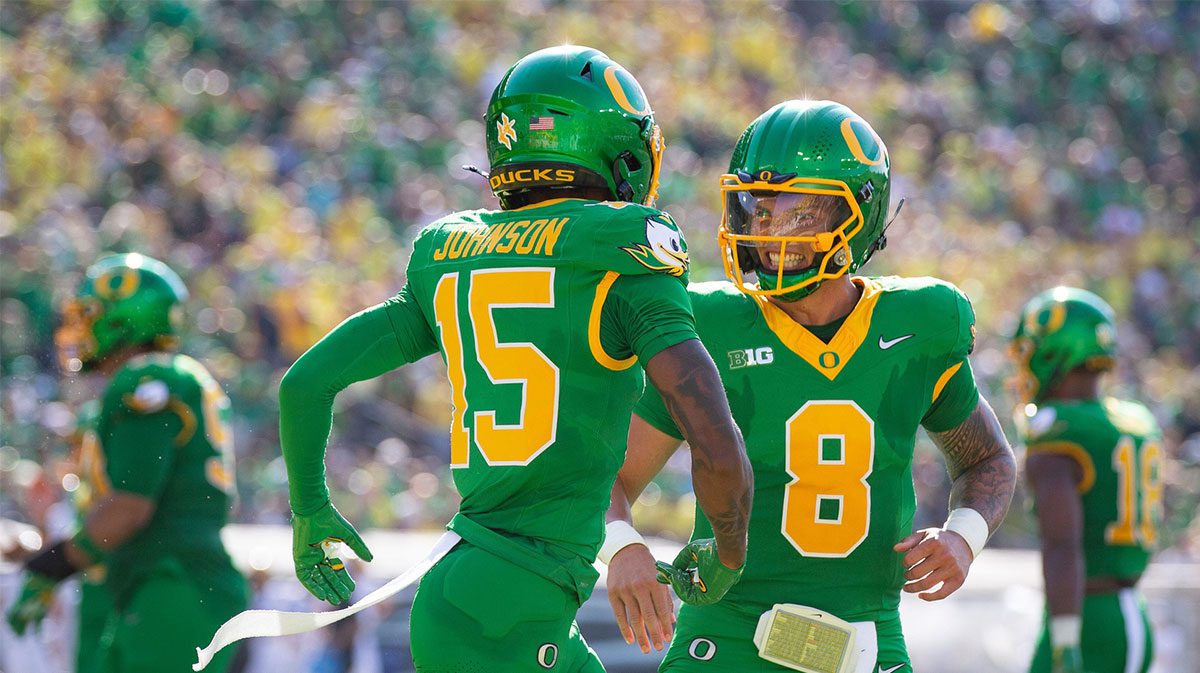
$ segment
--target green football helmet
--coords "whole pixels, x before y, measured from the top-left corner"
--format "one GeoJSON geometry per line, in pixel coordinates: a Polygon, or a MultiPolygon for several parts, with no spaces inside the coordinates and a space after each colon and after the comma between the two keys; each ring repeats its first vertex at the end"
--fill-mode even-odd
{"type": "Polygon", "coordinates": [[[609,190],[614,199],[653,206],[656,201],[662,152],[665,144],[648,100],[635,78],[623,67],[598,50],[580,46],[563,46],[540,50],[522,58],[506,72],[493,93],[485,117],[490,187],[507,209],[510,196],[531,188],[597,187],[609,190]]]}
{"type": "Polygon", "coordinates": [[[749,125],[735,146],[728,173],[719,178],[725,204],[718,234],[726,276],[745,293],[794,301],[809,295],[823,282],[856,270],[887,244],[883,234],[890,195],[890,159],[885,145],[869,124],[845,105],[830,101],[789,100],[772,107],[749,125]],[[744,273],[756,272],[758,284],[745,282],[744,273]]]}
{"type": "Polygon", "coordinates": [[[91,367],[118,349],[146,344],[169,348],[174,344],[182,306],[189,294],[179,276],[161,261],[135,253],[106,256],[87,269],[84,279],[74,298],[63,306],[61,324],[54,336],[61,367],[67,372],[77,372],[91,367]]]}
{"type": "Polygon", "coordinates": [[[1085,367],[1094,371],[1105,371],[1113,368],[1116,340],[1114,313],[1111,307],[1097,295],[1082,289],[1060,286],[1036,295],[1024,307],[1008,351],[1015,364],[1016,374],[1009,382],[1010,390],[1020,404],[1039,403],[1067,373],[1079,367],[1085,367]]]}

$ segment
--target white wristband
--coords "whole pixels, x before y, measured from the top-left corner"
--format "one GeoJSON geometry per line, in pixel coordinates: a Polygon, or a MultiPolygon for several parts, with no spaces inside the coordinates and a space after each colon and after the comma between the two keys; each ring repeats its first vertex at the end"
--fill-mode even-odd
{"type": "Polygon", "coordinates": [[[1052,647],[1057,648],[1079,646],[1081,639],[1081,615],[1060,615],[1051,618],[1049,628],[1052,647]]]}
{"type": "Polygon", "coordinates": [[[643,537],[627,522],[622,520],[615,520],[606,525],[604,542],[598,553],[598,559],[606,565],[610,563],[613,556],[622,549],[632,544],[645,544],[643,537]]]}
{"type": "Polygon", "coordinates": [[[990,534],[987,522],[979,512],[971,508],[961,507],[952,510],[943,526],[944,529],[953,531],[962,536],[970,548],[974,557],[978,557],[986,543],[990,534]]]}

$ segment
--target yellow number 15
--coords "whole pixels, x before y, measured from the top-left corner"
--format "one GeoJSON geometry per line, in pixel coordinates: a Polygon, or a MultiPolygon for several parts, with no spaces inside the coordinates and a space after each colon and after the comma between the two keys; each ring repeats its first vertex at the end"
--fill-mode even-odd
{"type": "MultiPolygon", "coordinates": [[[[474,354],[491,384],[514,384],[522,386],[522,401],[519,422],[509,425],[498,424],[495,410],[476,410],[473,416],[474,441],[489,465],[526,465],[555,441],[557,427],[559,391],[559,368],[532,342],[501,342],[497,333],[493,311],[509,308],[554,308],[554,268],[508,268],[473,270],[467,282],[467,313],[473,332],[474,354]]],[[[464,357],[464,335],[459,315],[459,271],[443,275],[435,288],[434,313],[446,359],[454,409],[451,422],[451,467],[468,466],[470,436],[465,422],[470,392],[483,381],[467,381],[464,357]]]]}

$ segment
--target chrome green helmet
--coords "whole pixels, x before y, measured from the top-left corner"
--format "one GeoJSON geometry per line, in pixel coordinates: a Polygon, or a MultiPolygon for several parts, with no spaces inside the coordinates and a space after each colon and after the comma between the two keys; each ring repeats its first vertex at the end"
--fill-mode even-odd
{"type": "Polygon", "coordinates": [[[735,146],[728,173],[719,179],[725,204],[718,234],[726,276],[743,292],[794,301],[812,293],[824,281],[855,271],[886,244],[883,233],[890,196],[890,162],[886,146],[868,123],[844,105],[831,101],[791,100],[774,106],[750,124],[735,146]],[[742,274],[756,272],[758,285],[745,282],[742,274]]]}
{"type": "Polygon", "coordinates": [[[606,189],[618,200],[653,205],[657,195],[663,140],[649,103],[640,85],[627,70],[598,50],[579,46],[562,46],[537,51],[522,58],[506,72],[493,93],[485,117],[490,187],[507,209],[509,196],[534,187],[596,187],[606,189]]]}
{"type": "Polygon", "coordinates": [[[1059,286],[1037,295],[1025,305],[1010,345],[1010,353],[1017,371],[1009,383],[1011,391],[1021,404],[1039,403],[1070,370],[1083,367],[1096,371],[1110,370],[1114,365],[1116,334],[1113,309],[1096,294],[1081,289],[1059,286]]]}
{"type": "Polygon", "coordinates": [[[135,253],[106,256],[89,267],[77,293],[63,308],[61,325],[54,335],[61,367],[68,372],[77,372],[90,367],[108,355],[123,347],[151,344],[165,347],[173,344],[182,305],[189,295],[180,277],[161,261],[135,253]]]}

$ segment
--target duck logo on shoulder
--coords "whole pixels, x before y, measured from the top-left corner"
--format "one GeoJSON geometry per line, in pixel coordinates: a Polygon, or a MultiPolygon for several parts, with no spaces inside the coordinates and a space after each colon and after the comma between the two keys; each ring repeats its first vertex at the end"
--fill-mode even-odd
{"type": "Polygon", "coordinates": [[[687,271],[689,264],[689,256],[684,245],[682,235],[668,217],[663,215],[661,220],[654,217],[646,217],[646,242],[620,248],[640,264],[653,271],[666,273],[679,278],[687,271]]]}

